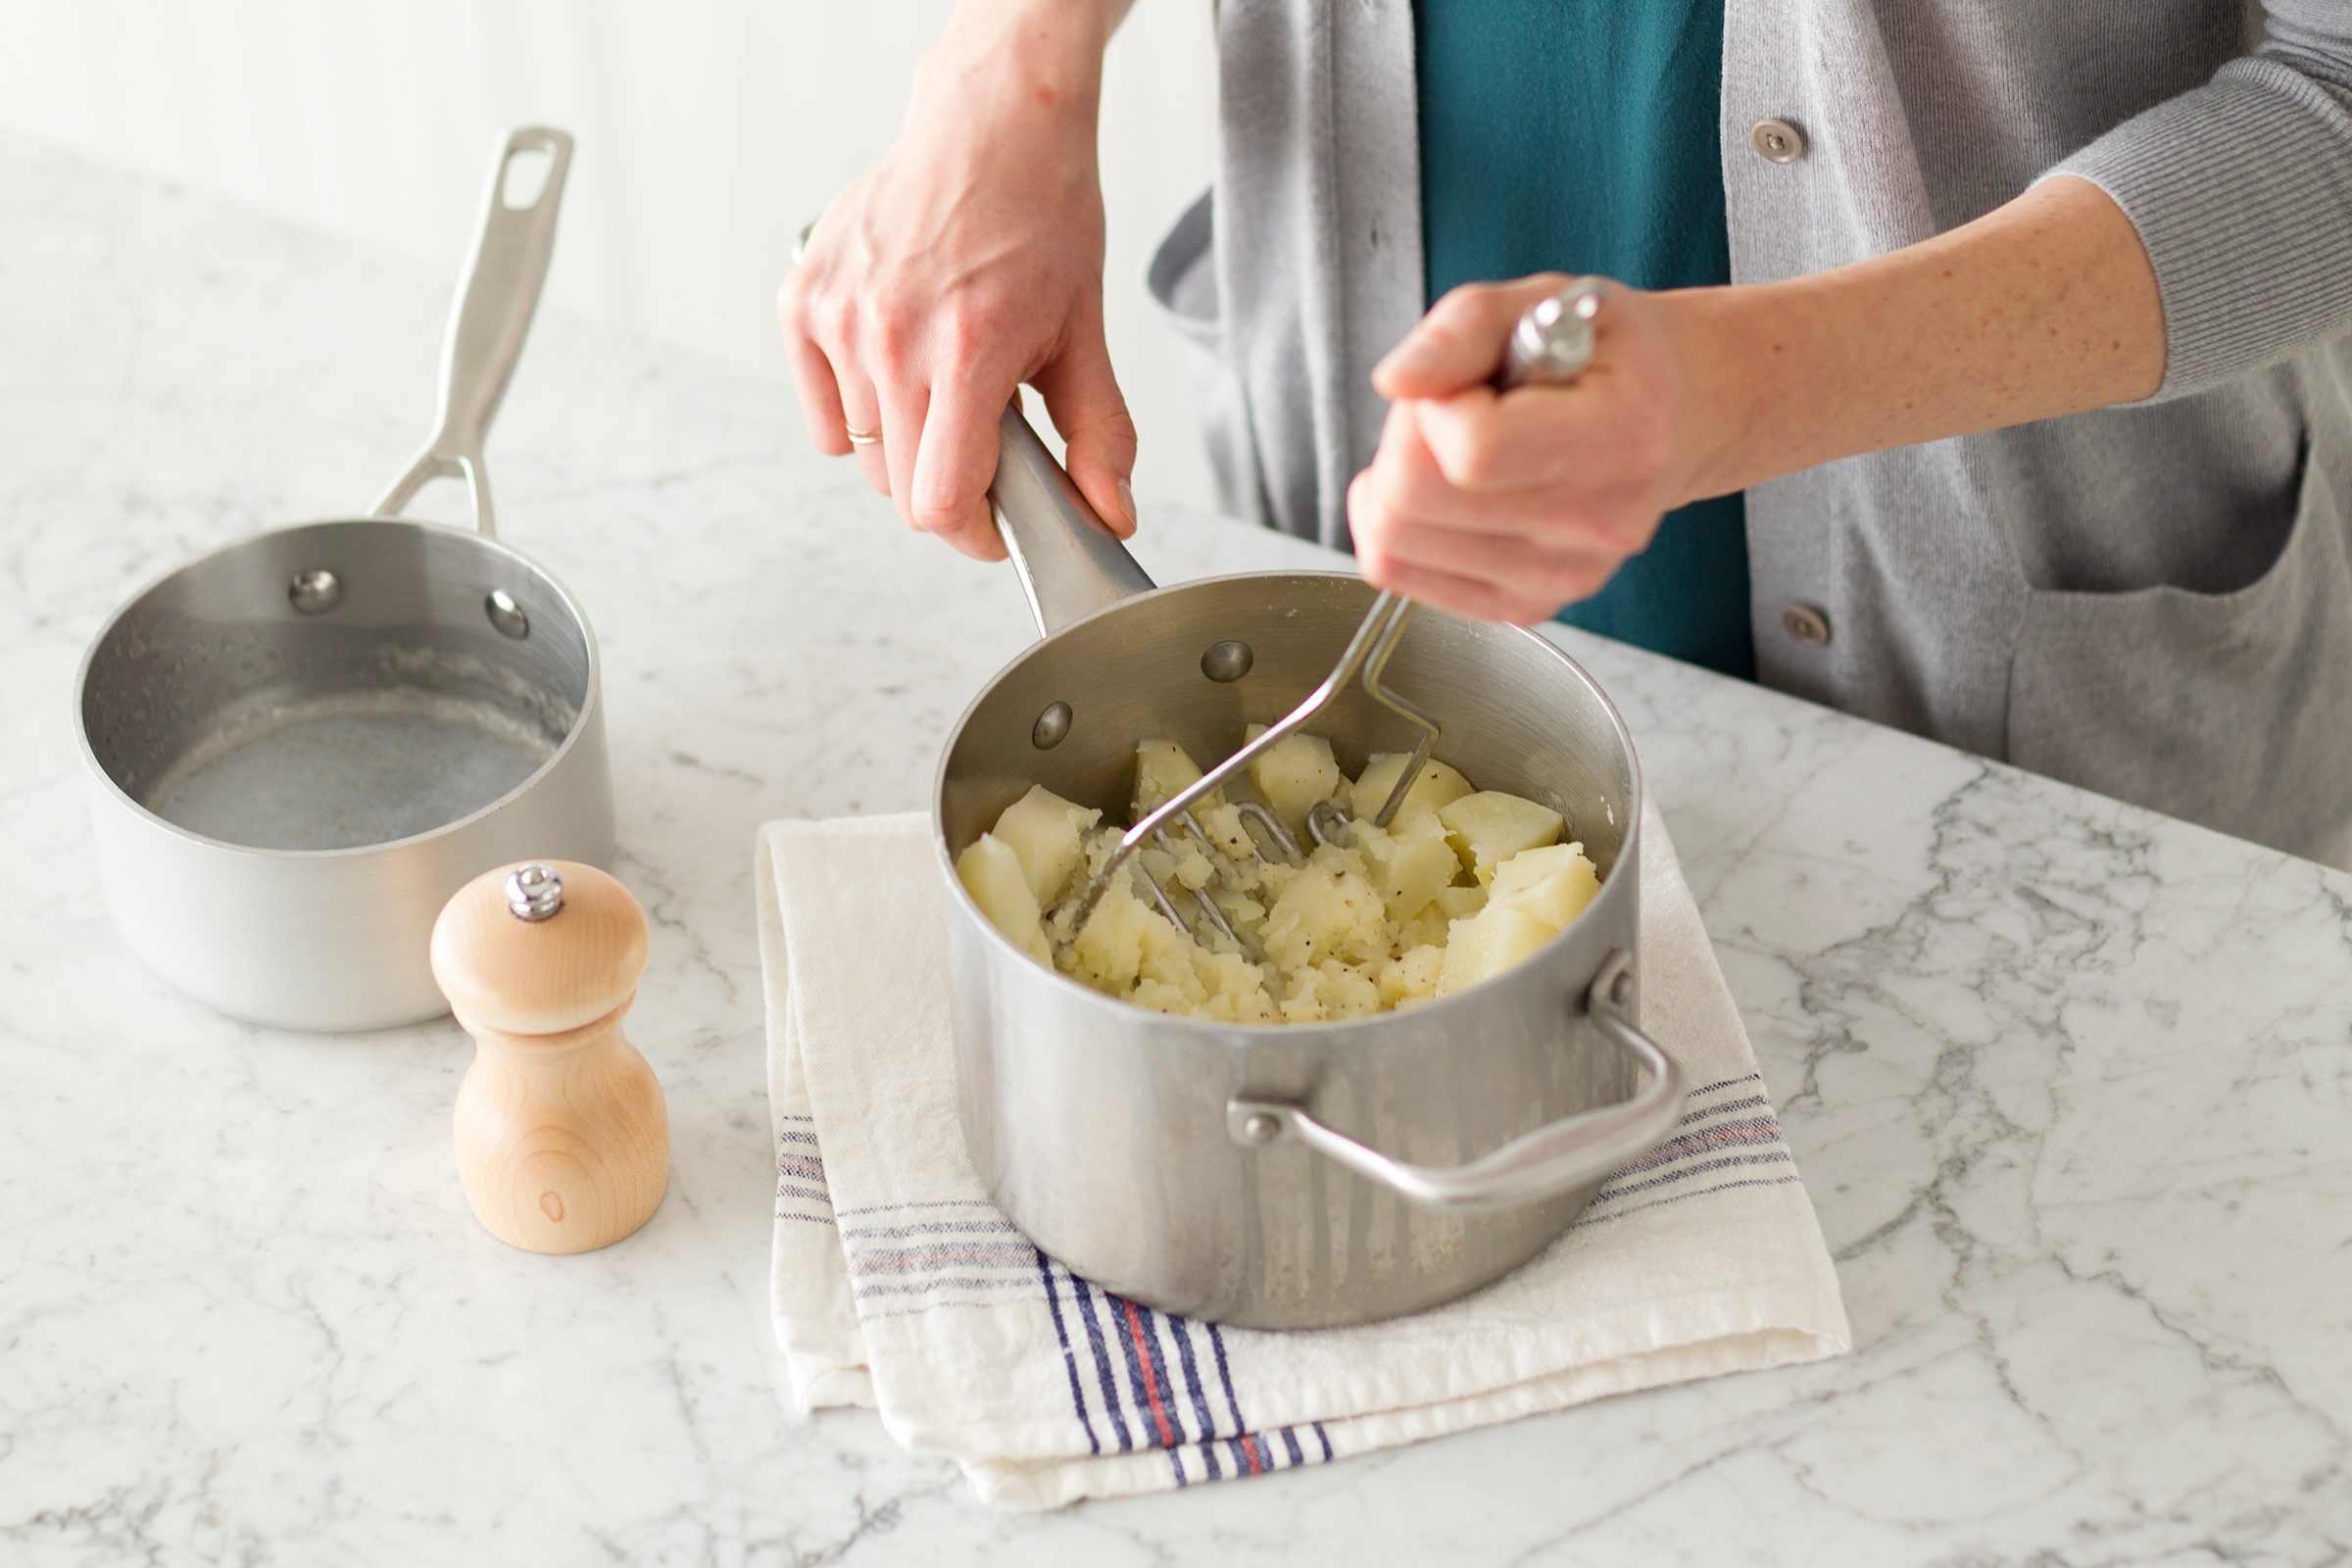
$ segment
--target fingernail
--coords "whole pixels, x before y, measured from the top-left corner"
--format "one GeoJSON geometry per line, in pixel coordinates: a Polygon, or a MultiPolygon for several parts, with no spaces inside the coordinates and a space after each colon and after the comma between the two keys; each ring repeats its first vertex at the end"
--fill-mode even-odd
{"type": "Polygon", "coordinates": [[[1133,531],[1138,524],[1137,505],[1131,484],[1127,479],[1122,478],[1117,481],[1117,490],[1125,514],[1128,530],[1133,531]]]}

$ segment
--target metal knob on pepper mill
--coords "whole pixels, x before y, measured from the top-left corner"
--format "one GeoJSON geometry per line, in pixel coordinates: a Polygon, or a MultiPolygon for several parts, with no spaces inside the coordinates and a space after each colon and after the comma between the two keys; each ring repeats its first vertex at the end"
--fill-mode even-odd
{"type": "Polygon", "coordinates": [[[615,878],[583,863],[556,860],[502,867],[475,878],[454,896],[435,922],[430,943],[431,972],[478,1050],[459,1091],[454,1118],[457,1166],[472,1212],[491,1233],[519,1249],[546,1253],[577,1253],[610,1245],[638,1229],[658,1208],[667,1184],[668,1133],[664,1097],[650,1064],[622,1034],[621,1023],[647,960],[647,921],[637,903],[615,878]]]}

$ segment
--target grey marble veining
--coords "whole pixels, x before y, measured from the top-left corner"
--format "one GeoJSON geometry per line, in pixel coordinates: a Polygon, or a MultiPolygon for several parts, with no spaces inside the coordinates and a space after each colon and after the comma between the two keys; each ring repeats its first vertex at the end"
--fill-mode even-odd
{"type": "MultiPolygon", "coordinates": [[[[558,316],[541,320],[490,448],[503,532],[580,595],[603,640],[626,879],[656,923],[633,1031],[668,1088],[674,1144],[671,1194],[648,1229],[610,1251],[561,1260],[510,1252],[471,1224],[452,1170],[447,1116],[470,1045],[448,1023],[371,1036],[305,1039],[220,1020],[147,976],[113,938],[91,882],[68,703],[81,647],[135,583],[245,530],[361,509],[409,453],[428,417],[447,279],[16,141],[0,140],[0,1560],[15,1563],[217,1562],[1151,1563],[1193,1561],[2062,1565],[2345,1562],[2352,1541],[2352,879],[1574,633],[1561,634],[1626,710],[1838,1260],[1858,1348],[1847,1360],[1657,1393],[1270,1480],[1033,1518],[980,1512],[946,1464],[900,1452],[860,1414],[788,1422],[769,1366],[764,1290],[769,1170],[749,870],[753,827],[769,817],[914,808],[961,704],[1028,633],[1015,585],[903,531],[848,468],[808,455],[786,388],[558,316]]],[[[1162,577],[1319,561],[1307,547],[1148,506],[1146,558],[1162,577]]]]}

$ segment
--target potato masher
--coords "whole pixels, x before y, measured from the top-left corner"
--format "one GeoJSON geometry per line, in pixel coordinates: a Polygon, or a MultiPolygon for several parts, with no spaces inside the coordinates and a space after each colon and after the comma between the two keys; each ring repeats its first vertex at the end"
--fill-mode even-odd
{"type": "MultiPolygon", "coordinates": [[[[1392,791],[1372,819],[1376,827],[1388,827],[1444,735],[1441,721],[1386,685],[1384,669],[1418,607],[1397,593],[1380,593],[1329,674],[1298,705],[1222,761],[1152,808],[1125,832],[1077,901],[1072,929],[1083,928],[1120,868],[1148,842],[1165,843],[1164,832],[1176,821],[1205,846],[1208,842],[1191,808],[1248,767],[1250,762],[1315,719],[1350,682],[1357,681],[1374,702],[1406,719],[1420,735],[1392,791]]],[[[1517,321],[1493,382],[1498,391],[1525,385],[1564,386],[1590,363],[1602,285],[1592,278],[1580,278],[1531,307],[1517,321]]],[[[1251,804],[1242,813],[1287,859],[1299,859],[1299,848],[1272,813],[1251,804]]],[[[1344,828],[1348,818],[1334,802],[1323,802],[1310,810],[1307,827],[1318,843],[1328,842],[1344,828]]],[[[1204,921],[1247,953],[1248,947],[1204,888],[1189,895],[1204,921]]],[[[1167,890],[1144,867],[1156,907],[1181,928],[1186,927],[1167,890]]]]}

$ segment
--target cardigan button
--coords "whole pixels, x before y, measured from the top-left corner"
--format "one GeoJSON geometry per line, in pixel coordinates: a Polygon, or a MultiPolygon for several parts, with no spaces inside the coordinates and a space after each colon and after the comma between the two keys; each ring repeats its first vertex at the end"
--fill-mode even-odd
{"type": "Polygon", "coordinates": [[[1791,122],[1778,119],[1767,119],[1757,122],[1751,129],[1749,140],[1753,149],[1768,162],[1785,165],[1799,161],[1806,153],[1806,141],[1800,129],[1791,122]]]}
{"type": "Polygon", "coordinates": [[[1815,647],[1827,645],[1831,641],[1832,629],[1827,613],[1814,606],[1791,602],[1782,611],[1782,620],[1785,630],[1798,642],[1815,647]]]}

